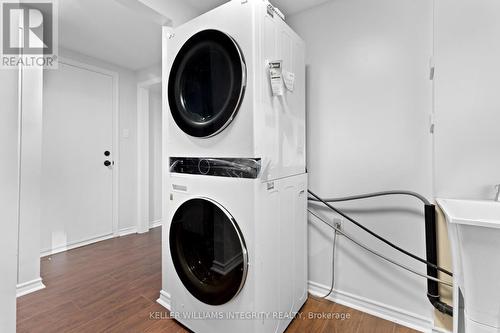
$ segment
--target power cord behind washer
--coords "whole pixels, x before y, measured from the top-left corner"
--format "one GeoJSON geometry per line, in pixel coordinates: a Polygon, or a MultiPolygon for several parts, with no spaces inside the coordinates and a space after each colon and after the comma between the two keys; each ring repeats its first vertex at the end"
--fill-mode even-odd
{"type": "MultiPolygon", "coordinates": [[[[322,203],[327,207],[338,214],[351,222],[366,232],[388,245],[398,251],[414,259],[419,261],[448,275],[453,277],[453,273],[441,267],[405,250],[379,235],[368,228],[364,226],[338,209],[333,206],[310,190],[307,191],[313,196],[313,201],[318,201],[322,203]]],[[[353,200],[357,197],[352,197],[349,199],[344,198],[338,201],[341,201],[353,200]]],[[[369,195],[365,197],[370,197],[369,195]]]]}
{"type": "MultiPolygon", "coordinates": [[[[427,278],[427,296],[432,305],[439,311],[448,315],[453,316],[453,307],[440,300],[438,283],[450,286],[451,284],[438,278],[438,270],[450,276],[454,276],[451,272],[437,265],[436,221],[436,215],[435,206],[428,201],[425,197],[415,192],[407,191],[386,191],[339,198],[327,199],[322,199],[310,190],[307,191],[313,196],[309,197],[309,201],[315,201],[320,202],[330,209],[343,217],[374,237],[400,252],[427,265],[427,274],[421,273],[384,256],[362,244],[336,227],[331,225],[310,210],[308,211],[318,218],[324,223],[333,228],[335,232],[341,234],[366,250],[400,267],[420,276],[427,278]],[[328,203],[363,199],[387,195],[406,195],[416,197],[424,203],[425,219],[426,248],[427,260],[419,257],[403,249],[377,234],[364,226],[338,209],[328,203]]],[[[332,283],[329,293],[324,297],[326,298],[332,293],[334,285],[334,257],[332,257],[332,283]]],[[[335,250],[335,243],[333,246],[333,253],[335,250]]]]}

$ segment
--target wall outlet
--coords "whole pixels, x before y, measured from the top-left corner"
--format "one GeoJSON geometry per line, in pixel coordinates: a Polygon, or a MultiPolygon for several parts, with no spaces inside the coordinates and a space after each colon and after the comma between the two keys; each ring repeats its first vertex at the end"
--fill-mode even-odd
{"type": "Polygon", "coordinates": [[[333,226],[337,229],[342,231],[343,229],[343,219],[338,217],[334,217],[336,218],[333,218],[333,226]]]}

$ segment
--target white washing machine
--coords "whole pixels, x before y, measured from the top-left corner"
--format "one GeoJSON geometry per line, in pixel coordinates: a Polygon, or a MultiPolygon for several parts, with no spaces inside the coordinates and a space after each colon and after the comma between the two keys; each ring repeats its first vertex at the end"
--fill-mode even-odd
{"type": "Polygon", "coordinates": [[[188,22],[166,33],[164,44],[164,86],[167,98],[167,143],[170,157],[260,158],[263,166],[262,179],[269,180],[305,173],[305,81],[304,42],[283,20],[270,4],[263,0],[233,0],[188,22]],[[270,63],[279,62],[284,84],[275,81],[282,95],[273,95],[270,78],[270,63]]]}
{"type": "Polygon", "coordinates": [[[264,183],[260,179],[208,176],[172,173],[167,179],[169,200],[168,205],[170,223],[166,223],[163,230],[163,290],[171,296],[171,316],[191,330],[198,333],[225,332],[282,333],[307,299],[307,175],[304,174],[264,183]]]}

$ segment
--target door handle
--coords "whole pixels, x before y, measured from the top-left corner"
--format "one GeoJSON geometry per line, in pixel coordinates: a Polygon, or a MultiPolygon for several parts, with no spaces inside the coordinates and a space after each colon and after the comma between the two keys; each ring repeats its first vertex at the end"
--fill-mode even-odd
{"type": "Polygon", "coordinates": [[[109,160],[106,160],[104,163],[105,166],[108,167],[112,164],[111,163],[109,160]]]}

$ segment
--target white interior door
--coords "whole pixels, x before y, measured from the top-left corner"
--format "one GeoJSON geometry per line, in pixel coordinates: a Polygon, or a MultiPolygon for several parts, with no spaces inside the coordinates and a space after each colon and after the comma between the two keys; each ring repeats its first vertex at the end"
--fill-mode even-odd
{"type": "Polygon", "coordinates": [[[42,251],[59,250],[71,245],[99,238],[113,233],[113,166],[104,166],[105,161],[113,161],[113,77],[109,75],[67,64],[61,63],[58,70],[49,70],[44,73],[43,153],[42,160],[42,251]],[[110,151],[110,156],[105,156],[106,151],[110,151]]]}

